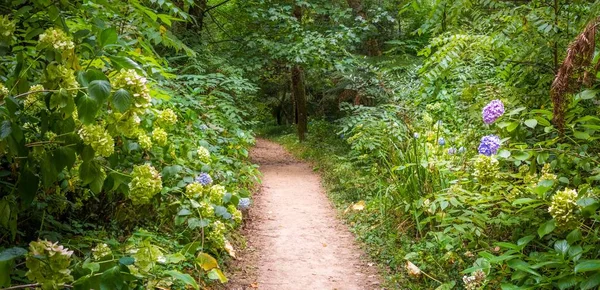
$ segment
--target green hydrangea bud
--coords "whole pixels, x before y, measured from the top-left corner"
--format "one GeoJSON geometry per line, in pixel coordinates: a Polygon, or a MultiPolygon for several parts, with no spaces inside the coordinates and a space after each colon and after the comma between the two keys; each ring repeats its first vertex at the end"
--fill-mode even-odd
{"type": "Polygon", "coordinates": [[[0,100],[4,99],[3,98],[8,96],[10,92],[9,92],[8,88],[6,88],[4,84],[0,83],[0,100]]]}
{"type": "Polygon", "coordinates": [[[117,90],[124,89],[130,93],[133,97],[134,104],[136,108],[144,108],[150,106],[151,98],[147,84],[147,79],[140,75],[133,69],[129,69],[127,70],[123,69],[117,73],[111,83],[113,84],[113,88],[117,90]]]}
{"type": "Polygon", "coordinates": [[[177,121],[177,116],[175,112],[171,109],[165,109],[158,114],[157,123],[158,121],[159,126],[164,126],[162,127],[175,125],[177,121]]]}
{"type": "Polygon", "coordinates": [[[169,155],[172,159],[176,159],[177,157],[175,148],[171,147],[169,151],[169,155]]]}
{"type": "Polygon", "coordinates": [[[148,273],[156,264],[161,257],[163,257],[163,254],[160,249],[156,246],[151,244],[149,240],[145,240],[140,243],[139,247],[133,250],[134,254],[132,255],[135,259],[135,264],[138,268],[141,273],[148,273]]]}
{"type": "Polygon", "coordinates": [[[492,156],[488,156],[481,154],[477,156],[477,157],[474,163],[474,169],[475,167],[474,175],[479,181],[480,183],[484,184],[488,184],[494,180],[495,180],[498,174],[499,170],[499,161],[492,156]]]}
{"type": "Polygon", "coordinates": [[[89,145],[93,148],[95,152],[104,157],[108,157],[114,153],[114,141],[112,137],[102,126],[98,125],[85,125],[78,131],[79,135],[85,144],[89,145]]]}
{"type": "Polygon", "coordinates": [[[155,128],[152,133],[152,139],[160,146],[164,146],[167,144],[168,136],[167,132],[161,128],[157,127],[159,128],[155,128]]]}
{"type": "Polygon", "coordinates": [[[3,15],[1,16],[0,17],[0,41],[10,41],[15,31],[16,27],[16,21],[11,21],[8,15],[3,15]]]}
{"type": "Polygon", "coordinates": [[[74,44],[71,38],[67,36],[65,32],[59,29],[49,28],[44,33],[40,34],[39,39],[39,43],[40,47],[45,48],[49,47],[62,52],[74,49],[74,44]]]}
{"type": "Polygon", "coordinates": [[[225,226],[222,222],[217,220],[211,226],[211,231],[208,233],[207,238],[210,241],[219,249],[223,249],[225,245],[225,239],[224,234],[226,230],[225,226]]]}
{"type": "Polygon", "coordinates": [[[557,177],[556,175],[552,173],[552,171],[551,167],[549,163],[547,163],[543,166],[542,171],[542,176],[541,176],[539,181],[549,180],[551,181],[555,181],[557,177]]]}
{"type": "Polygon", "coordinates": [[[132,179],[129,185],[130,192],[129,193],[129,197],[132,201],[134,205],[148,204],[152,198],[156,194],[162,190],[162,182],[161,177],[156,169],[148,164],[143,165],[135,166],[132,173],[132,179]]]}
{"type": "Polygon", "coordinates": [[[68,268],[70,264],[73,251],[70,251],[57,243],[53,243],[48,241],[34,241],[30,243],[29,252],[26,258],[26,264],[28,271],[26,274],[27,278],[40,284],[42,289],[47,290],[55,290],[62,289],[64,284],[71,282],[73,279],[68,268]]]}
{"type": "Polygon", "coordinates": [[[209,203],[205,201],[202,201],[198,204],[200,204],[200,207],[199,207],[202,218],[209,219],[214,218],[214,210],[213,206],[209,203]]]}
{"type": "Polygon", "coordinates": [[[152,142],[151,138],[144,133],[138,135],[138,143],[143,150],[148,150],[152,148],[152,142]]]}
{"type": "Polygon", "coordinates": [[[212,203],[217,204],[221,204],[224,196],[226,192],[226,188],[221,185],[212,185],[209,190],[209,198],[212,203]]]}
{"type": "Polygon", "coordinates": [[[186,188],[185,194],[190,198],[192,198],[201,197],[203,193],[204,189],[204,186],[201,184],[197,182],[194,182],[187,185],[186,188]]]}
{"type": "Polygon", "coordinates": [[[234,205],[229,205],[227,208],[228,212],[232,215],[232,218],[234,222],[236,225],[240,225],[242,222],[242,217],[243,219],[242,213],[241,211],[237,209],[234,205]]]}
{"type": "Polygon", "coordinates": [[[92,255],[95,260],[99,260],[104,257],[112,254],[112,252],[110,248],[107,244],[103,243],[99,243],[101,244],[97,244],[97,246],[92,249],[92,255]]]}
{"type": "Polygon", "coordinates": [[[210,153],[208,149],[202,146],[198,148],[197,153],[199,160],[204,163],[209,163],[210,161],[210,153]]]}
{"type": "Polygon", "coordinates": [[[79,89],[79,84],[75,77],[74,71],[70,69],[63,65],[50,64],[46,68],[46,72],[42,78],[42,82],[44,83],[44,87],[54,89],[65,89],[71,96],[75,95],[77,87],[79,89]]]}
{"type": "Polygon", "coordinates": [[[577,221],[577,216],[574,214],[578,207],[577,203],[576,203],[578,195],[576,190],[572,189],[566,189],[556,192],[552,197],[551,204],[548,210],[555,220],[557,225],[564,228],[569,228],[575,225],[577,221]]]}
{"type": "Polygon", "coordinates": [[[42,99],[41,100],[42,93],[40,92],[44,90],[44,86],[37,84],[39,85],[35,85],[30,88],[29,93],[26,97],[24,101],[24,106],[26,111],[36,114],[40,112],[45,109],[45,105],[42,99]]]}

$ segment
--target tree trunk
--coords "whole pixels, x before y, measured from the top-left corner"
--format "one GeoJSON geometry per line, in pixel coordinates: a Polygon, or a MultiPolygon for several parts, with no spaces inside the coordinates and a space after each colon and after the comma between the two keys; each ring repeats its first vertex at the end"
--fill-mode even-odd
{"type": "Polygon", "coordinates": [[[307,114],[306,93],[304,83],[304,73],[302,67],[299,65],[295,65],[292,69],[291,73],[292,85],[293,90],[292,93],[294,97],[296,110],[297,114],[297,125],[298,137],[301,142],[304,141],[307,130],[307,114]]]}
{"type": "MultiPolygon", "coordinates": [[[[347,0],[348,5],[353,11],[356,16],[360,17],[366,21],[368,20],[366,13],[362,5],[361,0],[347,0]]],[[[381,55],[381,51],[378,42],[376,38],[371,37],[365,43],[367,51],[367,56],[377,56],[381,55]]]]}
{"type": "MultiPolygon", "coordinates": [[[[302,66],[295,64],[291,70],[291,81],[292,93],[296,114],[297,127],[298,137],[300,142],[304,141],[307,130],[307,104],[305,87],[304,80],[304,74],[302,66]]],[[[302,21],[302,8],[296,4],[292,12],[294,17],[301,23],[302,21]]]]}
{"type": "MultiPolygon", "coordinates": [[[[189,12],[190,16],[194,18],[197,24],[199,35],[203,28],[203,24],[205,11],[207,8],[207,1],[209,0],[196,0],[198,1],[194,1],[194,3],[191,8],[189,12]]],[[[191,24],[191,22],[188,22],[188,25],[192,25],[191,24]]],[[[190,28],[192,28],[188,26],[188,30],[190,28]]]]}

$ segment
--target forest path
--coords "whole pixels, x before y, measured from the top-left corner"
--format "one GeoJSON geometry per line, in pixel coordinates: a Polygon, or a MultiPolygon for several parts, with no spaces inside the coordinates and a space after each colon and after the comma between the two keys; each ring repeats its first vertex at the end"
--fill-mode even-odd
{"type": "Polygon", "coordinates": [[[248,240],[249,253],[244,254],[238,262],[238,268],[228,289],[259,289],[272,290],[317,289],[321,290],[344,289],[380,289],[376,267],[366,263],[361,257],[365,255],[357,246],[352,235],[344,224],[336,218],[336,211],[324,193],[319,175],[313,171],[310,164],[298,161],[278,144],[259,138],[256,146],[251,153],[252,160],[258,164],[263,175],[260,191],[254,197],[250,213],[251,219],[246,226],[245,234],[248,240]]]}

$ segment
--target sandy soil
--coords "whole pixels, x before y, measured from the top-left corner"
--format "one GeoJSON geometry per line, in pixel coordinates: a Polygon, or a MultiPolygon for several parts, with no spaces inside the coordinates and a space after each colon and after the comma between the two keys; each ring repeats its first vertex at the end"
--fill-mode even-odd
{"type": "Polygon", "coordinates": [[[254,162],[258,163],[263,176],[263,182],[259,193],[254,196],[254,203],[250,212],[250,221],[246,225],[245,234],[248,240],[248,248],[241,255],[234,267],[233,279],[227,288],[231,289],[291,289],[381,289],[376,267],[364,260],[365,255],[357,246],[352,235],[344,224],[337,219],[335,210],[325,195],[319,176],[314,172],[309,164],[297,161],[278,144],[265,140],[258,140],[257,145],[251,153],[254,162]]]}

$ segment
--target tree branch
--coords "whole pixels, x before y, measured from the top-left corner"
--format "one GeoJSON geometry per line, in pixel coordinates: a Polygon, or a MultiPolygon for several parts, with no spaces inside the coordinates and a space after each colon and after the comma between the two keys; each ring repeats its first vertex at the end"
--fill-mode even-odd
{"type": "Polygon", "coordinates": [[[232,1],[230,0],[226,0],[222,2],[213,6],[207,8],[203,11],[203,15],[204,14],[208,12],[213,9],[218,8],[218,7],[223,5],[226,4],[226,3],[232,1]]]}

